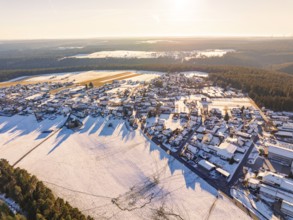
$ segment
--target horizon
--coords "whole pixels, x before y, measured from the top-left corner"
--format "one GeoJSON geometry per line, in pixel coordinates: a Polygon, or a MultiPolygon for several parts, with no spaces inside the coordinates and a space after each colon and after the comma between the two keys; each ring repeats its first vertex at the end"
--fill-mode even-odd
{"type": "Polygon", "coordinates": [[[293,35],[291,28],[293,25],[293,2],[289,0],[283,0],[281,4],[278,0],[261,0],[256,2],[251,0],[244,2],[240,1],[224,0],[220,2],[215,2],[211,0],[153,0],[136,2],[132,0],[127,0],[122,2],[115,0],[110,0],[106,2],[99,2],[92,0],[85,2],[63,0],[59,1],[53,0],[38,1],[34,0],[30,0],[20,3],[0,1],[1,8],[4,9],[0,16],[0,40],[70,39],[115,38],[152,37],[268,37],[292,37],[293,35]]]}
{"type": "Polygon", "coordinates": [[[9,39],[1,39],[0,37],[0,43],[12,41],[35,41],[68,40],[93,40],[97,39],[106,40],[117,40],[138,39],[151,39],[153,40],[158,39],[156,40],[165,39],[176,39],[180,40],[189,39],[195,39],[193,40],[200,39],[273,39],[277,40],[288,39],[293,39],[293,35],[278,35],[245,35],[185,35],[187,36],[181,35],[182,36],[178,35],[179,36],[173,35],[174,36],[166,35],[167,36],[160,35],[156,36],[152,35],[146,36],[148,35],[142,36],[136,36],[132,35],[134,36],[104,36],[90,37],[78,38],[80,37],[64,38],[60,37],[60,38],[30,38],[25,39],[21,38],[9,39]]]}

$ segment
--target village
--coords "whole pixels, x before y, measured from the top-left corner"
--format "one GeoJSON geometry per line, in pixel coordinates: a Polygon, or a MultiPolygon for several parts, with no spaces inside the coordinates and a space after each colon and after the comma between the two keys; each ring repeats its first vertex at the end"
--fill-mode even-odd
{"type": "Polygon", "coordinates": [[[275,112],[264,108],[260,109],[251,103],[249,98],[242,91],[231,88],[221,88],[211,83],[205,77],[184,73],[170,73],[161,75],[149,81],[127,79],[119,80],[114,80],[99,87],[95,87],[90,83],[86,85],[76,85],[71,82],[46,82],[24,85],[19,84],[0,89],[0,116],[10,117],[17,115],[34,115],[37,121],[41,121],[45,119],[53,120],[59,117],[68,117],[64,125],[69,129],[77,130],[83,126],[83,119],[89,116],[94,118],[101,117],[108,121],[108,127],[112,126],[111,120],[124,120],[129,131],[140,129],[146,137],[182,163],[218,190],[238,201],[259,218],[267,219],[268,209],[273,210],[273,214],[284,218],[293,217],[293,182],[292,178],[293,168],[293,113],[287,112],[275,112]],[[263,212],[259,206],[265,207],[263,212]]]}

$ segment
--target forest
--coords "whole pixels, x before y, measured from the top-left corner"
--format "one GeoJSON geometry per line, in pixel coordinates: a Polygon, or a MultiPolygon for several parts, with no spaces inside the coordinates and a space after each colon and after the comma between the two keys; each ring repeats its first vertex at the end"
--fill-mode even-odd
{"type": "MultiPolygon", "coordinates": [[[[8,197],[14,200],[18,204],[19,204],[25,214],[26,218],[30,220],[43,220],[47,219],[54,220],[61,220],[59,219],[69,220],[73,219],[80,220],[92,220],[92,218],[88,216],[84,216],[77,208],[73,208],[69,203],[58,197],[58,198],[55,197],[50,189],[48,188],[40,181],[34,176],[28,173],[26,170],[18,168],[13,168],[6,160],[2,159],[0,161],[0,193],[4,193],[8,197]]],[[[14,216],[9,213],[6,207],[0,204],[0,215],[1,219],[3,219],[1,216],[7,217],[7,219],[25,219],[20,216],[14,216]]]]}
{"type": "Polygon", "coordinates": [[[259,106],[268,108],[277,111],[293,111],[293,75],[271,71],[256,69],[239,67],[237,68],[229,68],[229,69],[209,74],[209,79],[213,81],[215,85],[225,87],[229,86],[234,88],[239,89],[248,94],[259,106]]]}

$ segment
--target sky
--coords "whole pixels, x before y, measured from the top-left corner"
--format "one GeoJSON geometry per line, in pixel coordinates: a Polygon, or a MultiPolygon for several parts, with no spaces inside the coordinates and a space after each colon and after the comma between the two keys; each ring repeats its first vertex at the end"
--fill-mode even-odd
{"type": "Polygon", "coordinates": [[[0,39],[4,40],[23,39],[95,38],[102,37],[124,37],[163,36],[280,36],[293,36],[293,0],[0,0],[0,39]]]}

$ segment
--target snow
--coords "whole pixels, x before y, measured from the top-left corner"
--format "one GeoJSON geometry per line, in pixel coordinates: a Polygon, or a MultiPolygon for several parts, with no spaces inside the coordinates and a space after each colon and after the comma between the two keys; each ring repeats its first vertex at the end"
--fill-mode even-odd
{"type": "Polygon", "coordinates": [[[230,176],[228,180],[229,182],[232,179],[239,165],[244,157],[244,154],[236,153],[235,152],[234,157],[235,159],[239,159],[239,163],[236,163],[230,164],[229,161],[223,160],[219,157],[212,155],[211,156],[209,160],[212,163],[216,165],[224,170],[229,173],[230,173],[230,176]]]}
{"type": "Polygon", "coordinates": [[[178,43],[178,41],[168,40],[146,40],[142,41],[137,41],[137,44],[153,44],[162,43],[160,42],[165,43],[178,43]]]}
{"type": "MultiPolygon", "coordinates": [[[[23,80],[24,81],[33,83],[36,82],[42,82],[46,81],[55,82],[72,82],[79,83],[90,80],[97,79],[104,77],[109,77],[113,76],[113,78],[114,79],[110,78],[104,81],[110,81],[115,79],[119,80],[119,77],[115,76],[115,75],[123,73],[128,73],[129,79],[136,81],[136,80],[141,81],[149,81],[163,74],[162,72],[144,71],[127,70],[123,71],[116,71],[112,70],[112,71],[105,70],[97,71],[94,70],[90,71],[73,72],[63,73],[58,73],[46,74],[30,77],[17,78],[11,81],[19,81],[23,80]],[[136,74],[141,74],[137,77],[136,74]]],[[[125,76],[120,76],[121,79],[125,76]]]]}
{"type": "Polygon", "coordinates": [[[274,216],[271,210],[267,205],[260,201],[260,200],[256,202],[257,199],[251,194],[249,194],[246,192],[240,189],[232,189],[231,192],[232,196],[242,204],[249,210],[253,213],[258,216],[259,219],[279,219],[274,216]]]}
{"type": "MultiPolygon", "coordinates": [[[[114,120],[108,121],[102,117],[94,118],[88,117],[83,120],[84,126],[77,132],[64,128],[57,132],[27,156],[17,165],[35,175],[51,188],[55,194],[67,200],[74,206],[78,207],[83,213],[88,214],[98,219],[108,218],[117,219],[152,219],[156,217],[159,209],[167,215],[171,214],[178,215],[184,219],[201,219],[209,217],[211,219],[248,219],[250,218],[226,198],[216,198],[217,191],[181,164],[150,141],[138,130],[130,132],[126,127],[123,120],[114,120]],[[110,121],[113,125],[109,128],[110,121]]],[[[12,163],[42,140],[42,131],[56,128],[65,119],[59,116],[54,121],[47,120],[37,123],[33,116],[14,116],[10,118],[0,117],[0,152],[1,158],[6,158],[12,163]]]]}
{"type": "Polygon", "coordinates": [[[16,162],[19,158],[27,152],[34,146],[41,142],[49,134],[43,133],[43,131],[54,130],[56,129],[65,122],[66,118],[62,116],[58,117],[54,120],[45,120],[39,123],[37,121],[33,115],[27,116],[21,116],[17,115],[9,118],[5,117],[0,117],[0,157],[8,159],[12,163],[16,162]]]}
{"type": "Polygon", "coordinates": [[[220,109],[222,112],[222,114],[225,114],[226,109],[230,109],[244,106],[245,107],[252,107],[252,105],[249,99],[250,98],[215,98],[211,99],[212,103],[210,104],[209,105],[209,109],[216,108],[220,109]]]}
{"type": "Polygon", "coordinates": [[[24,81],[33,82],[45,81],[68,82],[66,81],[72,82],[72,81],[76,82],[76,83],[94,79],[98,79],[104,77],[106,77],[126,72],[128,71],[83,71],[81,72],[76,72],[62,73],[46,74],[34,77],[29,78],[26,80],[24,81]]]}
{"type": "Polygon", "coordinates": [[[5,82],[13,82],[22,81],[22,80],[27,78],[30,76],[20,76],[22,77],[18,77],[11,80],[5,82]]]}
{"type": "Polygon", "coordinates": [[[172,119],[172,114],[162,114],[158,117],[159,116],[148,118],[146,119],[147,123],[147,126],[145,127],[149,127],[151,126],[155,123],[159,121],[158,120],[162,119],[166,128],[170,128],[173,131],[177,129],[177,128],[181,129],[184,127],[182,127],[184,123],[179,119],[175,120],[172,119]]]}
{"type": "Polygon", "coordinates": [[[203,77],[208,77],[208,73],[197,71],[189,71],[185,72],[180,72],[183,74],[187,77],[189,78],[194,76],[203,77]]]}
{"type": "Polygon", "coordinates": [[[214,49],[210,50],[205,50],[183,51],[167,51],[163,52],[155,51],[134,51],[122,50],[106,51],[102,51],[96,52],[89,54],[79,54],[72,56],[63,58],[72,58],[83,59],[85,58],[89,59],[112,58],[120,58],[131,59],[135,58],[140,59],[149,59],[154,58],[152,59],[163,57],[167,57],[177,59],[184,59],[186,60],[203,58],[218,57],[222,57],[228,53],[230,52],[234,52],[234,50],[228,49],[214,49]]]}

